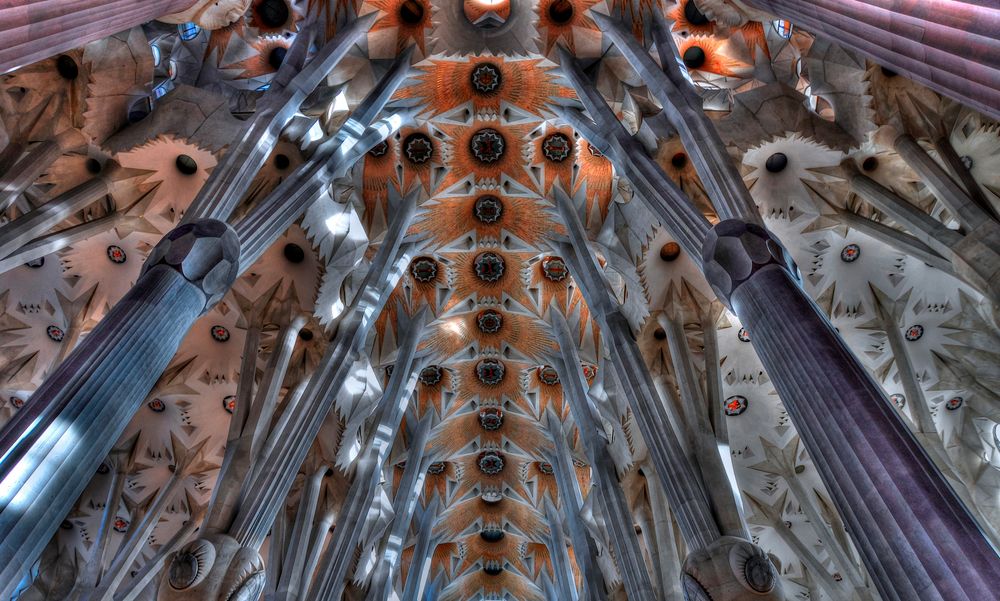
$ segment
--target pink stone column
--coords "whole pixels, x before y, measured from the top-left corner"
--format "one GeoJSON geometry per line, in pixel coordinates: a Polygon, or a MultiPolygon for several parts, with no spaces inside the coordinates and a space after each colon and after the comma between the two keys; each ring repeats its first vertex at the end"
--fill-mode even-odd
{"type": "Polygon", "coordinates": [[[152,20],[161,16],[185,10],[194,4],[196,0],[0,0],[0,74],[50,57],[152,20]]]}
{"type": "Polygon", "coordinates": [[[876,63],[921,83],[938,92],[995,118],[1000,118],[1000,4],[979,0],[745,0],[748,5],[786,19],[818,35],[828,37],[841,45],[866,55],[876,63]]]}

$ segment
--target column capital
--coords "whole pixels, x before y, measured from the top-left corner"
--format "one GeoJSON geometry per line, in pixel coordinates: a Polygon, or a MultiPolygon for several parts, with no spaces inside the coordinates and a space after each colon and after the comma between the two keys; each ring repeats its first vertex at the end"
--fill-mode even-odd
{"type": "Polygon", "coordinates": [[[795,281],[800,281],[799,271],[793,259],[778,239],[766,229],[758,225],[733,219],[720,221],[707,234],[702,249],[705,276],[720,300],[731,307],[731,298],[736,289],[759,271],[772,267],[786,270],[795,281]]]}
{"type": "Polygon", "coordinates": [[[168,232],[152,250],[142,269],[144,275],[161,264],[176,271],[192,284],[198,287],[205,296],[206,302],[203,313],[220,301],[237,277],[239,267],[240,249],[239,239],[234,229],[224,222],[213,219],[202,219],[181,225],[168,232]]]}

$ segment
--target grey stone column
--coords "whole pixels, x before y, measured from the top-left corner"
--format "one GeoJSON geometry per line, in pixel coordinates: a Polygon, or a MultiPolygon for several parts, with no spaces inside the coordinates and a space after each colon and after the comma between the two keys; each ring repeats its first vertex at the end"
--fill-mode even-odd
{"type": "Polygon", "coordinates": [[[594,543],[587,535],[586,528],[580,517],[580,512],[583,506],[583,498],[575,472],[572,458],[561,423],[550,407],[546,413],[547,427],[555,447],[549,462],[553,466],[560,498],[561,509],[565,516],[578,567],[582,573],[584,587],[580,597],[588,601],[605,601],[607,597],[606,585],[602,574],[594,556],[594,543]]]}
{"type": "Polygon", "coordinates": [[[592,470],[593,483],[590,494],[596,496],[605,514],[610,537],[615,553],[615,560],[629,599],[655,599],[653,589],[638,540],[634,530],[634,522],[618,478],[615,465],[590,407],[587,385],[581,370],[579,357],[565,318],[558,311],[553,311],[552,320],[561,355],[552,359],[565,389],[564,397],[569,405],[592,470]]]}
{"type": "Polygon", "coordinates": [[[205,220],[179,227],[167,234],[150,255],[136,284],[31,397],[27,405],[0,435],[4,454],[0,466],[0,593],[8,597],[20,578],[20,572],[32,563],[43,549],[170,360],[193,322],[206,310],[220,300],[235,279],[240,249],[235,232],[226,224],[213,220],[205,220]]]}
{"type": "Polygon", "coordinates": [[[367,597],[368,601],[388,601],[402,560],[402,552],[413,514],[419,499],[427,469],[432,459],[425,452],[433,420],[433,412],[427,412],[417,425],[409,445],[409,450],[403,475],[393,501],[393,522],[382,547],[382,559],[374,572],[367,597]]]}
{"type": "Polygon", "coordinates": [[[181,223],[203,218],[228,219],[275,147],[280,133],[299,110],[301,104],[358,41],[362,39],[376,19],[376,14],[370,13],[358,18],[339,31],[304,65],[314,31],[304,31],[300,33],[268,90],[258,103],[256,111],[243,130],[240,138],[232,142],[227,151],[186,211],[181,223]]]}
{"type": "Polygon", "coordinates": [[[992,598],[1000,587],[1000,559],[959,499],[904,424],[882,390],[847,347],[828,320],[797,283],[797,270],[780,243],[762,228],[729,219],[716,225],[706,241],[703,256],[706,275],[720,299],[728,302],[752,336],[752,342],[850,532],[884,601],[992,598]]]}
{"type": "Polygon", "coordinates": [[[428,583],[429,573],[429,562],[437,545],[437,538],[434,534],[434,528],[437,522],[440,499],[436,496],[426,505],[420,520],[417,539],[407,575],[402,599],[422,600],[428,583]]]}

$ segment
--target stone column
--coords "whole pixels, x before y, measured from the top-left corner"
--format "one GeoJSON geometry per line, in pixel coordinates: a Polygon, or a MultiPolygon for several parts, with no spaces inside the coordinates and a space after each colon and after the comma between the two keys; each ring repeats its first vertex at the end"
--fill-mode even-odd
{"type": "Polygon", "coordinates": [[[177,228],[166,235],[150,255],[136,284],[42,385],[0,436],[4,453],[0,467],[0,593],[8,597],[20,578],[20,573],[36,559],[169,362],[193,322],[224,295],[235,279],[240,249],[235,232],[221,221],[205,220],[177,228]]]}
{"type": "Polygon", "coordinates": [[[304,63],[313,36],[307,31],[300,33],[268,90],[258,103],[256,111],[243,130],[240,138],[232,143],[223,157],[184,214],[182,224],[201,218],[228,219],[275,147],[280,133],[298,112],[302,103],[356,43],[363,38],[375,20],[376,13],[370,13],[357,19],[342,29],[328,42],[298,72],[296,68],[304,63]]]}
{"type": "Polygon", "coordinates": [[[0,36],[4,41],[0,50],[0,74],[10,71],[142,24],[161,16],[185,10],[195,4],[197,0],[145,0],[139,3],[132,0],[75,0],[71,3],[40,0],[23,0],[18,2],[4,2],[0,7],[0,36]]]}
{"type": "Polygon", "coordinates": [[[995,32],[1000,31],[1000,11],[994,3],[977,0],[745,0],[748,5],[786,19],[819,35],[828,37],[840,45],[866,55],[875,62],[996,119],[1000,117],[1000,43],[995,32]]]}
{"type": "Polygon", "coordinates": [[[956,494],[951,489],[905,425],[882,390],[849,349],[820,310],[798,285],[797,270],[781,244],[765,229],[732,219],[718,223],[707,238],[703,255],[706,276],[719,298],[728,303],[752,336],[752,342],[853,538],[884,601],[990,598],[1000,586],[1000,559],[956,494]]]}
{"type": "Polygon", "coordinates": [[[544,502],[546,518],[550,529],[550,535],[546,543],[548,547],[554,573],[553,583],[560,593],[559,600],[564,601],[578,601],[578,592],[574,583],[569,563],[570,559],[568,555],[563,529],[562,520],[560,513],[551,499],[545,498],[544,502]]]}
{"type": "Polygon", "coordinates": [[[417,344],[429,310],[425,307],[412,318],[408,319],[400,312],[400,335],[398,353],[392,375],[375,411],[371,438],[358,458],[355,477],[339,515],[333,537],[323,555],[316,578],[311,586],[308,598],[318,601],[339,601],[343,595],[347,573],[354,559],[374,496],[381,479],[383,466],[399,430],[405,409],[411,398],[424,359],[415,358],[417,344]]]}
{"type": "Polygon", "coordinates": [[[949,260],[955,273],[964,281],[995,301],[1000,298],[1000,229],[992,219],[987,217],[978,221],[978,226],[964,234],[949,228],[892,191],[860,172],[852,162],[842,162],[850,189],[886,214],[896,223],[922,239],[930,249],[949,260]]]}
{"type": "Polygon", "coordinates": [[[426,447],[433,420],[433,412],[427,412],[417,425],[409,445],[409,450],[403,475],[393,501],[393,521],[382,550],[382,559],[375,570],[367,597],[368,601],[388,601],[392,592],[396,574],[402,559],[402,552],[413,514],[422,489],[425,475],[432,458],[426,455],[426,447]]]}
{"type": "Polygon", "coordinates": [[[566,320],[557,310],[552,315],[553,324],[561,355],[552,359],[565,390],[564,398],[569,405],[592,470],[593,483],[590,494],[595,495],[605,514],[609,537],[615,552],[615,560],[629,599],[655,599],[653,589],[638,540],[634,530],[634,522],[618,478],[615,465],[592,412],[588,398],[588,387],[582,373],[580,360],[566,320]]]}
{"type": "Polygon", "coordinates": [[[546,413],[547,428],[554,441],[554,451],[548,461],[553,467],[556,478],[562,512],[565,516],[578,567],[582,574],[584,587],[580,597],[588,601],[605,601],[607,597],[606,587],[603,576],[594,556],[594,543],[587,535],[586,528],[580,517],[583,501],[572,458],[561,423],[550,407],[546,413]]]}
{"type": "Polygon", "coordinates": [[[438,519],[437,511],[441,500],[435,495],[425,508],[420,520],[417,539],[407,575],[402,599],[422,600],[428,583],[430,564],[438,541],[433,531],[438,519]]]}

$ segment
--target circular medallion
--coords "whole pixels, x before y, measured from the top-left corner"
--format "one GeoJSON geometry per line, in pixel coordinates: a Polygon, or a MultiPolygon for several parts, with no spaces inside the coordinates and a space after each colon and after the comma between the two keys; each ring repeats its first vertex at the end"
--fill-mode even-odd
{"type": "Polygon", "coordinates": [[[236,408],[236,401],[237,399],[235,395],[228,395],[223,398],[222,404],[224,409],[228,413],[233,414],[236,408]]]}
{"type": "Polygon", "coordinates": [[[505,373],[505,366],[501,361],[494,359],[484,359],[477,364],[476,369],[476,374],[481,383],[487,386],[496,386],[503,380],[505,373]]]}
{"type": "Polygon", "coordinates": [[[860,257],[861,251],[860,246],[856,244],[849,244],[844,247],[841,252],[841,257],[842,261],[849,263],[856,261],[860,257]]]}
{"type": "Polygon", "coordinates": [[[921,325],[912,325],[906,330],[905,335],[905,339],[912,342],[918,340],[923,336],[924,332],[924,327],[921,325]]]}
{"type": "Polygon", "coordinates": [[[553,386],[559,383],[559,375],[557,371],[554,367],[546,365],[537,368],[537,372],[539,380],[546,385],[553,386]]]}
{"type": "Polygon", "coordinates": [[[477,316],[477,327],[482,333],[491,334],[495,334],[501,329],[503,321],[502,315],[497,311],[490,309],[480,312],[477,316]]]}
{"type": "Polygon", "coordinates": [[[388,142],[382,141],[374,146],[369,150],[368,154],[376,158],[385,156],[388,152],[389,148],[388,142]]]}
{"type": "Polygon", "coordinates": [[[539,471],[543,474],[548,475],[553,475],[554,472],[553,467],[550,463],[546,462],[540,462],[538,466],[539,471]]]}
{"type": "Polygon", "coordinates": [[[439,475],[445,472],[446,468],[446,462],[434,462],[429,465],[427,472],[430,475],[439,475]]]}
{"type": "Polygon", "coordinates": [[[503,155],[505,148],[505,142],[503,137],[494,129],[486,128],[478,131],[473,135],[470,141],[470,150],[475,158],[483,163],[493,163],[499,160],[503,155]]]}
{"type": "Polygon", "coordinates": [[[480,454],[478,460],[478,466],[483,473],[489,475],[496,475],[503,471],[504,465],[503,457],[498,453],[494,451],[487,451],[480,454]]]}
{"type": "Polygon", "coordinates": [[[21,397],[15,396],[11,396],[9,400],[11,406],[15,409],[19,409],[24,406],[25,402],[21,397]]]}
{"type": "Polygon", "coordinates": [[[116,517],[113,524],[113,527],[116,532],[123,533],[128,529],[130,522],[121,517],[116,517]]]}
{"type": "Polygon", "coordinates": [[[49,338],[53,341],[58,342],[62,342],[65,337],[65,332],[60,328],[54,325],[47,326],[46,332],[49,338]]]}
{"type": "Polygon", "coordinates": [[[495,196],[491,195],[485,195],[478,198],[475,202],[473,208],[473,212],[476,219],[485,224],[491,224],[500,220],[503,212],[503,205],[501,200],[495,196]]]}
{"type": "Polygon", "coordinates": [[[551,161],[559,163],[565,161],[570,155],[572,147],[569,138],[565,135],[561,133],[554,133],[544,139],[541,146],[544,156],[551,161]]]}
{"type": "Polygon", "coordinates": [[[473,69],[470,76],[471,84],[474,90],[480,94],[485,95],[491,95],[498,91],[502,82],[502,75],[499,67],[491,63],[481,63],[473,69]]]}
{"type": "Polygon", "coordinates": [[[227,342],[230,338],[230,333],[226,327],[219,325],[213,325],[210,331],[213,339],[218,342],[227,342]]]}
{"type": "Polygon", "coordinates": [[[541,266],[543,274],[547,279],[553,282],[560,282],[566,279],[569,274],[568,268],[565,262],[559,257],[546,257],[541,262],[541,266]]]}
{"type": "Polygon", "coordinates": [[[427,386],[433,386],[437,384],[441,381],[443,373],[442,368],[436,365],[430,365],[422,369],[418,377],[421,383],[427,386]]]}
{"type": "Polygon", "coordinates": [[[738,339],[742,342],[750,342],[750,336],[745,328],[741,327],[738,332],[738,339]]]}
{"type": "Polygon", "coordinates": [[[725,402],[725,414],[728,416],[738,416],[747,410],[748,402],[747,398],[741,395],[734,395],[727,398],[725,402]]]}
{"type": "Polygon", "coordinates": [[[438,271],[438,265],[436,260],[428,257],[417,257],[411,264],[410,272],[416,281],[423,283],[428,283],[432,282],[436,279],[438,271]]]}
{"type": "Polygon", "coordinates": [[[115,245],[111,245],[106,248],[106,253],[110,261],[116,264],[122,264],[126,262],[127,258],[126,252],[119,246],[115,245]]]}
{"type": "Polygon", "coordinates": [[[147,403],[147,407],[154,412],[159,413],[164,412],[166,407],[164,402],[159,398],[155,398],[147,403]]]}
{"type": "Polygon", "coordinates": [[[474,267],[477,277],[481,280],[488,282],[496,282],[503,276],[505,268],[505,263],[503,258],[499,255],[493,252],[483,252],[476,257],[474,261],[474,267]]]}
{"type": "Polygon", "coordinates": [[[964,403],[964,399],[960,396],[956,396],[948,400],[945,404],[945,409],[952,411],[959,409],[964,403]]]}
{"type": "Polygon", "coordinates": [[[403,143],[404,152],[409,161],[415,164],[422,164],[427,162],[433,157],[434,147],[432,141],[428,136],[422,133],[416,133],[408,135],[403,143]]]}
{"type": "Polygon", "coordinates": [[[904,409],[906,402],[905,395],[897,393],[890,395],[890,399],[898,409],[904,409]]]}
{"type": "Polygon", "coordinates": [[[497,407],[487,407],[480,410],[479,419],[482,428],[489,431],[496,431],[503,425],[503,413],[501,409],[497,407]]]}

